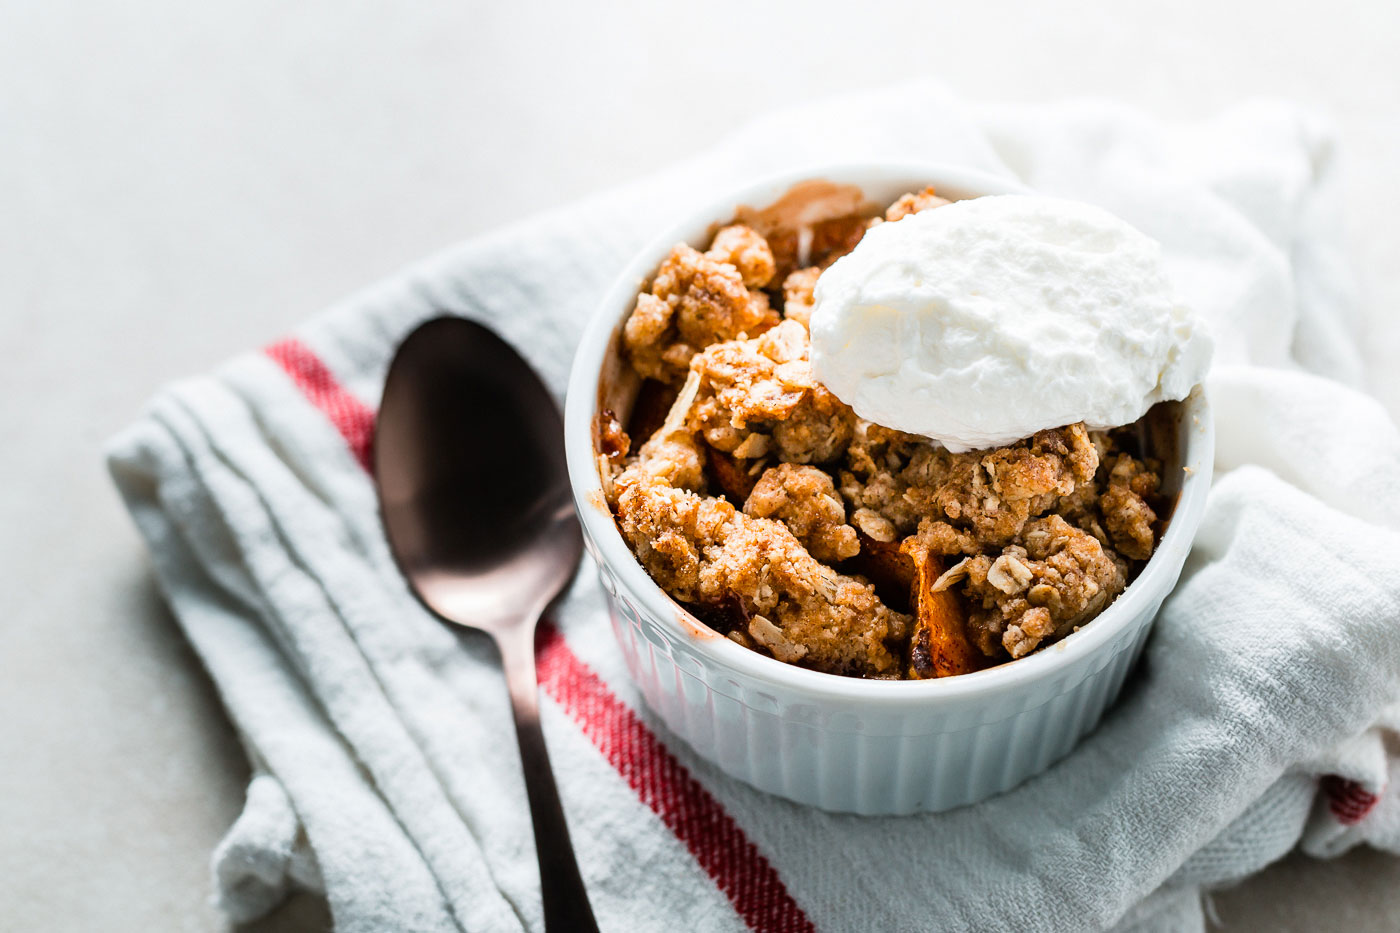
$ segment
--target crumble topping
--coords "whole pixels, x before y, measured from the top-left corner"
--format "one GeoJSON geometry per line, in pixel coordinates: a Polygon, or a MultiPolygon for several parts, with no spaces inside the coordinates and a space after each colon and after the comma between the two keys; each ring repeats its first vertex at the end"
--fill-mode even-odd
{"type": "MultiPolygon", "coordinates": [[[[862,420],[813,377],[808,329],[815,284],[824,269],[851,249],[879,218],[853,214],[822,220],[802,230],[758,230],[740,223],[721,228],[704,252],[682,244],[669,253],[623,327],[625,360],[645,380],[626,431],[611,411],[599,412],[597,431],[604,488],[623,535],[648,573],[673,597],[732,640],[785,662],[851,676],[913,679],[954,675],[1027,654],[1088,622],[1121,592],[1161,536],[1160,463],[1145,456],[1145,433],[1133,427],[1091,432],[1081,423],[1047,430],[1003,447],[955,454],[928,440],[862,420]]],[[[885,222],[948,203],[930,188],[901,196],[884,213],[885,222]]]]}
{"type": "Polygon", "coordinates": [[[918,192],[906,193],[889,206],[885,214],[885,220],[891,222],[899,220],[906,216],[920,211],[945,205],[951,202],[941,197],[937,196],[933,187],[929,186],[918,192]]]}
{"type": "Polygon", "coordinates": [[[785,321],[755,339],[727,341],[709,346],[692,360],[691,373],[699,376],[699,390],[689,423],[714,448],[744,459],[774,453],[780,460],[797,463],[826,463],[842,455],[855,428],[855,414],[814,378],[809,357],[809,340],[806,328],[794,321],[785,321]]]}
{"type": "Polygon", "coordinates": [[[673,384],[684,379],[691,357],[701,348],[777,324],[778,314],[770,308],[767,294],[761,291],[750,291],[745,284],[744,273],[727,259],[741,261],[750,275],[755,275],[762,262],[753,258],[758,248],[744,242],[745,234],[731,234],[732,247],[719,250],[723,261],[683,244],[676,246],[655,274],[650,291],[639,296],[637,305],[624,326],[624,342],[633,366],[640,375],[673,384]]]}
{"type": "Polygon", "coordinates": [[[1155,544],[1154,529],[1157,515],[1146,500],[1156,493],[1160,480],[1159,474],[1150,470],[1141,462],[1125,454],[1119,454],[1109,472],[1108,487],[1100,501],[1109,538],[1120,553],[1131,559],[1145,560],[1150,557],[1155,544]]]}
{"type": "Polygon", "coordinates": [[[815,467],[784,462],[765,471],[745,502],[744,512],[755,517],[780,519],[816,559],[825,563],[834,563],[856,556],[860,550],[855,529],[846,522],[844,503],[838,498],[831,475],[815,467]]]}
{"type": "Polygon", "coordinates": [[[1065,634],[1103,609],[1126,585],[1126,563],[1111,553],[1094,537],[1054,514],[1028,522],[1016,543],[1006,546],[995,558],[985,553],[967,558],[965,592],[969,602],[968,625],[970,634],[983,652],[991,657],[1001,648],[1014,659],[1033,651],[1045,638],[1065,634]]]}
{"type": "Polygon", "coordinates": [[[809,326],[814,301],[813,292],[817,279],[822,271],[820,267],[812,266],[792,272],[783,280],[783,314],[786,319],[797,321],[805,326],[809,326]]]}
{"type": "Polygon", "coordinates": [[[616,516],[623,534],[650,575],[671,595],[683,603],[707,608],[731,611],[731,625],[781,660],[796,661],[830,672],[867,676],[896,675],[899,660],[886,641],[907,631],[910,619],[881,602],[870,584],[841,573],[815,558],[782,521],[748,515],[721,498],[703,496],[671,484],[663,471],[649,468],[645,444],[641,456],[617,480],[616,516]]]}
{"type": "Polygon", "coordinates": [[[739,271],[744,285],[749,288],[763,288],[772,280],[776,271],[774,256],[766,240],[750,227],[743,225],[731,225],[718,231],[705,255],[710,259],[733,266],[739,271]]]}

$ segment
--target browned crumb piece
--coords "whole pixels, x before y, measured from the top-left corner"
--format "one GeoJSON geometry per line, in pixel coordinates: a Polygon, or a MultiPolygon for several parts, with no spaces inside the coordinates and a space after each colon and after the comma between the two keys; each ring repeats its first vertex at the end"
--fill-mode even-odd
{"type": "Polygon", "coordinates": [[[803,401],[787,418],[773,425],[772,434],[778,456],[789,461],[799,463],[828,463],[840,457],[853,434],[855,414],[820,383],[815,383],[803,401]]]}
{"type": "Polygon", "coordinates": [[[1109,536],[1114,547],[1127,558],[1144,561],[1150,557],[1155,545],[1154,524],[1158,516],[1146,500],[1155,495],[1159,484],[1158,474],[1149,470],[1144,463],[1125,453],[1119,455],[1112,461],[1109,471],[1108,485],[1100,501],[1100,505],[1109,536]]]}
{"type": "Polygon", "coordinates": [[[925,518],[972,534],[972,539],[943,538],[926,542],[935,553],[970,552],[983,545],[1009,543],[1031,517],[1047,512],[1059,497],[1073,493],[1078,483],[1091,481],[1097,467],[1097,453],[1082,423],[1043,432],[1004,448],[955,454],[913,436],[872,425],[865,426],[847,450],[847,469],[840,474],[842,493],[854,508],[868,508],[886,517],[901,535],[910,533],[925,518]]]}
{"type": "Polygon", "coordinates": [[[619,491],[616,512],[622,532],[650,575],[672,596],[684,602],[718,606],[724,593],[711,594],[711,599],[703,599],[700,575],[705,550],[716,540],[733,517],[734,507],[722,499],[704,497],[672,486],[665,479],[630,467],[618,479],[615,485],[619,491]]]}
{"type": "Polygon", "coordinates": [[[929,518],[924,518],[918,523],[917,538],[924,543],[932,553],[947,556],[980,554],[983,549],[982,544],[974,534],[957,528],[945,521],[939,521],[929,518]]]}
{"type": "Polygon", "coordinates": [[[721,229],[715,236],[705,256],[716,261],[732,265],[739,271],[744,285],[750,288],[764,288],[773,279],[775,272],[775,261],[771,250],[766,240],[749,226],[736,224],[721,229]]]}
{"type": "Polygon", "coordinates": [[[635,307],[624,326],[623,339],[634,369],[643,376],[674,384],[683,380],[691,358],[699,350],[718,341],[729,340],[746,333],[756,333],[776,323],[779,315],[769,307],[766,292],[749,292],[738,269],[726,262],[719,262],[682,243],[675,248],[661,266],[653,280],[650,291],[639,296],[635,307]]]}
{"type": "Polygon", "coordinates": [[[766,300],[748,291],[737,268],[704,256],[689,247],[678,247],[662,265],[653,282],[653,293],[675,308],[677,332],[681,341],[698,348],[720,340],[731,339],[757,326],[767,310],[766,300]]]}
{"type": "Polygon", "coordinates": [[[1078,483],[1072,493],[1059,497],[1051,511],[1065,519],[1069,523],[1089,533],[1106,546],[1111,546],[1108,535],[1103,526],[1099,505],[1102,489],[1098,476],[1102,469],[1090,480],[1078,483]]]}
{"type": "Polygon", "coordinates": [[[706,440],[717,449],[747,459],[774,453],[780,460],[797,463],[826,463],[842,455],[855,427],[855,414],[815,379],[810,363],[807,331],[799,323],[788,321],[754,339],[729,341],[709,347],[694,359],[691,370],[700,376],[700,388],[690,414],[690,428],[701,432],[706,440]]]}
{"type": "Polygon", "coordinates": [[[897,531],[893,523],[883,515],[869,508],[862,507],[855,510],[851,516],[851,522],[860,532],[873,541],[884,543],[890,543],[896,540],[897,531]]]}
{"type": "Polygon", "coordinates": [[[835,563],[855,556],[860,550],[855,529],[845,521],[845,507],[837,495],[831,476],[816,467],[783,463],[765,471],[744,504],[744,512],[753,517],[780,519],[816,559],[828,563],[835,563]]]}
{"type": "Polygon", "coordinates": [[[920,516],[913,502],[905,498],[910,486],[911,463],[917,451],[922,456],[930,456],[934,448],[924,439],[865,421],[858,421],[846,453],[845,469],[838,474],[841,491],[866,533],[879,540],[889,540],[909,534],[917,526],[920,516]],[[873,516],[884,519],[889,528],[878,525],[873,516]],[[872,532],[866,524],[878,530],[872,532]]]}
{"type": "Polygon", "coordinates": [[[910,620],[881,603],[870,585],[841,574],[812,557],[784,523],[743,514],[726,501],[674,488],[661,477],[629,469],[619,478],[617,512],[620,528],[647,571],[671,596],[688,603],[714,606],[737,598],[747,621],[747,637],[778,659],[834,673],[883,677],[897,672],[899,662],[885,643],[892,633],[905,634],[910,620]]]}
{"type": "Polygon", "coordinates": [[[814,303],[813,293],[816,282],[822,270],[818,267],[812,266],[794,272],[787,276],[783,283],[783,318],[797,321],[806,326],[810,326],[810,318],[814,303]]]}
{"type": "Polygon", "coordinates": [[[633,311],[624,324],[623,341],[634,369],[644,377],[667,383],[677,382],[695,349],[679,342],[675,335],[674,318],[674,307],[663,298],[648,292],[639,295],[633,311]]]}
{"type": "Polygon", "coordinates": [[[985,553],[965,560],[961,570],[966,574],[965,592],[971,604],[969,623],[974,639],[984,653],[992,657],[1003,650],[1013,658],[1021,658],[1051,636],[1061,636],[1099,612],[1125,587],[1126,567],[1095,538],[1056,515],[1029,521],[1017,543],[1006,547],[995,557],[985,553]]]}
{"type": "Polygon", "coordinates": [[[897,221],[908,215],[924,210],[941,206],[951,203],[946,199],[937,196],[933,187],[929,186],[921,191],[908,193],[902,196],[887,209],[885,216],[885,220],[890,222],[897,221]]]}
{"type": "Polygon", "coordinates": [[[634,459],[622,475],[643,475],[662,480],[675,487],[704,493],[706,487],[703,456],[699,445],[691,434],[681,431],[669,431],[663,428],[645,442],[634,459]]]}
{"type": "MultiPolygon", "coordinates": [[[[931,502],[952,524],[972,530],[982,543],[1001,544],[1016,536],[1030,518],[1052,508],[1056,496],[1071,495],[1079,482],[1091,481],[1098,466],[1097,454],[1082,423],[1038,433],[1031,438],[975,457],[968,454],[950,455],[952,463],[941,484],[932,492],[931,502]]],[[[922,488],[913,491],[916,501],[927,502],[931,500],[922,488]]]]}
{"type": "Polygon", "coordinates": [[[760,425],[788,417],[814,383],[809,367],[800,366],[801,349],[794,342],[799,325],[785,323],[756,339],[724,342],[710,347],[695,358],[691,370],[700,376],[700,388],[689,420],[715,448],[726,452],[763,446],[766,442],[750,440],[760,425]]]}

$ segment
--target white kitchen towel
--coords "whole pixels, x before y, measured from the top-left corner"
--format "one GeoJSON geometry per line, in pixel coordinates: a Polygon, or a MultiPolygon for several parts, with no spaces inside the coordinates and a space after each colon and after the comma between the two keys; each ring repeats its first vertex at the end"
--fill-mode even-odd
{"type": "MultiPolygon", "coordinates": [[[[162,587],[244,740],[256,772],[244,812],[214,856],[218,898],[233,919],[256,916],[296,885],[323,888],[340,931],[542,929],[533,845],[503,682],[488,642],[437,623],[412,600],[386,552],[366,465],[374,409],[394,346],[418,321],[445,312],[484,320],[505,336],[562,392],[575,339],[605,288],[631,254],[689,206],[763,174],[821,161],[897,157],[963,165],[1016,177],[1044,192],[1100,203],[1161,241],[1178,287],[1214,327],[1219,349],[1209,388],[1218,417],[1218,477],[1193,554],[1120,703],[1073,755],[1011,793],[947,814],[877,819],[828,814],[760,794],[727,778],[672,739],[642,705],[622,669],[593,567],[586,561],[541,645],[545,730],[599,922],[607,930],[935,930],[1200,929],[1200,890],[1245,877],[1300,844],[1326,855],[1363,841],[1400,850],[1400,800],[1391,781],[1400,715],[1400,438],[1383,409],[1363,393],[1338,211],[1332,139],[1315,118],[1282,103],[1250,102],[1199,125],[1167,125],[1103,101],[1013,107],[964,104],[931,82],[830,99],[765,117],[671,170],[456,247],[315,318],[290,338],[164,391],[110,447],[110,469],[150,547],[162,587]]],[[[484,447],[508,471],[511,451],[484,447]]]]}

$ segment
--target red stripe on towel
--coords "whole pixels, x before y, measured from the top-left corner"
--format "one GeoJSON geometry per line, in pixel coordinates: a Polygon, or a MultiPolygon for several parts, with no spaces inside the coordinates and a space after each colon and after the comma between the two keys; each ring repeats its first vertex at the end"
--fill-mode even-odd
{"type": "Polygon", "coordinates": [[[1321,786],[1328,799],[1329,810],[1337,821],[1344,825],[1353,825],[1361,821],[1379,802],[1379,796],[1368,791],[1360,783],[1343,778],[1337,775],[1327,775],[1322,778],[1321,786]]]}
{"type": "MultiPolygon", "coordinates": [[[[705,789],[647,727],[574,652],[551,624],[542,624],[537,660],[541,684],[647,806],[670,828],[725,895],[750,928],[761,933],[807,933],[816,929],[786,888],[780,876],[717,799],[705,789]]],[[[279,364],[311,403],[330,419],[362,466],[369,472],[375,412],[347,392],[324,364],[303,342],[288,338],[266,348],[265,353],[279,364]]]]}
{"type": "Polygon", "coordinates": [[[777,872],[718,801],[696,781],[646,726],[570,648],[552,624],[542,626],[537,657],[541,685],[563,708],[639,796],[682,841],[752,930],[794,933],[816,929],[786,889],[777,872]]]}
{"type": "Polygon", "coordinates": [[[305,344],[294,338],[288,338],[268,346],[264,352],[284,370],[311,403],[323,412],[344,438],[358,462],[368,471],[372,471],[371,448],[374,425],[374,411],[344,389],[326,366],[305,344]]]}

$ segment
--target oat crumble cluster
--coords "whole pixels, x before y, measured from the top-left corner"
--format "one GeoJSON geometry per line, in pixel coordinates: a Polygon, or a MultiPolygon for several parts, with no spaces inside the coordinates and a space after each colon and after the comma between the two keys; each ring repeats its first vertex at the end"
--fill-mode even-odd
{"type": "Polygon", "coordinates": [[[625,360],[645,381],[627,426],[606,409],[597,418],[599,460],[607,497],[622,533],[646,570],[669,594],[724,636],[783,661],[837,674],[887,679],[949,676],[1023,656],[1087,623],[1111,601],[1152,553],[1161,532],[1160,463],[1145,456],[1143,434],[1135,424],[1103,433],[1076,424],[1045,431],[1006,447],[955,454],[925,439],[863,421],[813,377],[807,328],[814,286],[823,269],[850,250],[870,226],[948,203],[930,188],[899,197],[880,218],[853,215],[829,219],[805,231],[759,230],[738,223],[719,230],[704,253],[681,244],[665,259],[622,328],[625,360]]]}

